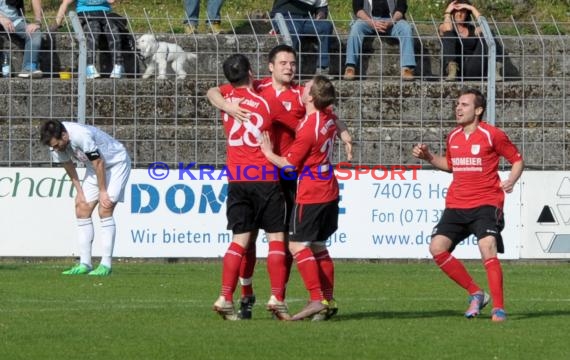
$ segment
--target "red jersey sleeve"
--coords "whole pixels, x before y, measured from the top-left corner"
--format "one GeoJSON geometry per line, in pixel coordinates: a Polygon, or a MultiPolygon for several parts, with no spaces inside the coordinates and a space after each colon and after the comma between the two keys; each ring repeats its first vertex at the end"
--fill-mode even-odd
{"type": "Polygon", "coordinates": [[[449,152],[450,146],[450,135],[448,135],[446,142],[446,153],[445,155],[449,171],[453,169],[451,157],[450,150],[449,152]]]}
{"type": "Polygon", "coordinates": [[[495,138],[493,142],[496,152],[503,157],[512,164],[521,160],[522,160],[522,156],[519,151],[517,147],[513,144],[504,131],[496,128],[495,138]]]}
{"type": "Polygon", "coordinates": [[[297,169],[301,167],[309,154],[312,147],[315,141],[315,134],[311,131],[312,127],[310,126],[303,126],[308,119],[306,118],[300,125],[299,123],[299,128],[296,134],[295,139],[289,151],[286,156],[288,162],[297,168],[297,169]]]}
{"type": "Polygon", "coordinates": [[[223,84],[218,87],[218,88],[223,96],[225,96],[231,92],[234,89],[232,85],[228,83],[229,84],[223,84]]]}

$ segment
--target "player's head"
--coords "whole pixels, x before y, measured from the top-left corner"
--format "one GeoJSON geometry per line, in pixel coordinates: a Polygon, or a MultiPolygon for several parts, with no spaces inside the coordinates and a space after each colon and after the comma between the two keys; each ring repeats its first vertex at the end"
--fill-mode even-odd
{"type": "Polygon", "coordinates": [[[268,54],[269,65],[269,71],[271,72],[273,81],[283,85],[288,85],[293,81],[296,71],[297,62],[296,61],[297,54],[293,47],[283,44],[281,44],[274,47],[268,54]]]}
{"type": "Polygon", "coordinates": [[[252,75],[250,62],[247,57],[242,54],[233,54],[226,59],[223,64],[223,71],[226,78],[234,87],[247,85],[250,83],[252,75]]]}
{"type": "Polygon", "coordinates": [[[303,94],[303,101],[306,105],[306,103],[312,102],[315,108],[321,111],[323,111],[328,107],[334,103],[336,99],[336,95],[334,86],[332,82],[326,77],[320,75],[316,75],[312,80],[305,84],[305,88],[303,94]]]}
{"type": "Polygon", "coordinates": [[[456,119],[459,124],[470,122],[474,120],[481,120],[486,108],[486,100],[483,94],[479,90],[471,88],[466,88],[461,90],[460,95],[457,102],[456,109],[456,119]]]}
{"type": "Polygon", "coordinates": [[[41,126],[40,133],[40,140],[42,144],[49,146],[52,150],[57,151],[64,151],[69,143],[69,137],[67,131],[65,127],[60,121],[56,120],[48,120],[41,126]]]}

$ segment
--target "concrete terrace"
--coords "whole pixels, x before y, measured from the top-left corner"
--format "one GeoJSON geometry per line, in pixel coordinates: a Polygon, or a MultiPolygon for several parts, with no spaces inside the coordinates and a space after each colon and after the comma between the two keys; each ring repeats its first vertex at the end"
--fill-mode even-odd
{"type": "MultiPolygon", "coordinates": [[[[161,40],[179,43],[185,50],[198,54],[198,61],[187,66],[188,76],[185,80],[176,80],[173,75],[164,81],[140,79],[145,64],[133,52],[125,51],[128,76],[117,80],[105,78],[88,81],[86,85],[86,122],[104,128],[126,144],[138,168],[154,161],[175,163],[179,161],[221,165],[224,161],[224,138],[218,114],[204,96],[208,88],[224,81],[220,65],[228,55],[237,52],[248,55],[259,77],[267,75],[265,54],[281,39],[266,33],[260,34],[183,35],[179,34],[156,34],[161,40]]],[[[448,83],[441,81],[441,48],[439,40],[434,34],[427,33],[419,36],[416,43],[418,65],[415,82],[400,82],[398,45],[385,40],[371,39],[365,45],[361,68],[365,76],[359,81],[347,82],[340,79],[343,70],[346,35],[337,36],[331,48],[331,73],[338,91],[337,114],[347,122],[355,140],[355,162],[362,164],[396,164],[417,163],[410,155],[411,145],[420,141],[429,143],[436,149],[442,149],[445,135],[454,125],[453,105],[458,92],[463,85],[477,87],[486,92],[487,80],[448,83]]],[[[498,37],[508,53],[504,69],[504,81],[496,83],[496,121],[521,148],[529,166],[539,169],[566,169],[570,167],[570,135],[568,128],[570,105],[568,94],[570,87],[570,37],[565,35],[519,35],[498,37]]],[[[38,144],[37,127],[41,118],[77,119],[77,74],[70,80],[60,80],[58,73],[61,68],[76,69],[78,49],[70,34],[62,33],[45,38],[41,64],[45,78],[37,80],[15,78],[0,78],[0,166],[29,166],[44,165],[49,162],[48,152],[38,144]]],[[[311,76],[316,66],[315,41],[304,41],[299,62],[301,81],[311,76]]],[[[16,42],[4,41],[3,48],[13,47],[13,71],[20,69],[21,53],[16,42]]],[[[110,72],[109,54],[101,52],[101,73],[110,72]]]]}

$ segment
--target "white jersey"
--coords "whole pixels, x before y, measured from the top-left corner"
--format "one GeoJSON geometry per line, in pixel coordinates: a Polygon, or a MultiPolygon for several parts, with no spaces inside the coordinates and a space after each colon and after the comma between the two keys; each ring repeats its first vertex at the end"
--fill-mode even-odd
{"type": "Polygon", "coordinates": [[[62,122],[69,136],[69,144],[64,152],[52,151],[52,158],[54,162],[66,162],[72,160],[78,161],[84,163],[89,169],[93,170],[92,165],[86,154],[98,151],[105,164],[107,169],[121,163],[130,162],[130,159],[124,146],[118,141],[99,129],[92,126],[79,124],[72,122],[62,122]]]}

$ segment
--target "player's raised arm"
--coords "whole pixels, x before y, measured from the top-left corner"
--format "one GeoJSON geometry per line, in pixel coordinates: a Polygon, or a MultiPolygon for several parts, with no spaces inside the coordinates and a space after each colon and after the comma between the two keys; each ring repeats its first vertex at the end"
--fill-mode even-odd
{"type": "Polygon", "coordinates": [[[235,119],[241,122],[248,121],[250,116],[250,110],[240,107],[242,100],[238,102],[226,102],[226,100],[223,96],[219,88],[220,87],[211,87],[207,92],[207,97],[211,104],[220,110],[226,113],[231,116],[235,119]]]}
{"type": "Polygon", "coordinates": [[[448,164],[446,157],[440,155],[432,154],[429,149],[429,147],[425,144],[416,144],[412,150],[412,155],[417,158],[426,161],[438,169],[447,172],[452,172],[448,164]]]}
{"type": "Polygon", "coordinates": [[[278,155],[273,152],[273,145],[272,145],[269,132],[265,131],[261,136],[261,140],[260,147],[263,153],[270,162],[276,166],[280,168],[285,168],[289,171],[296,170],[294,166],[288,162],[286,158],[278,155]]]}

